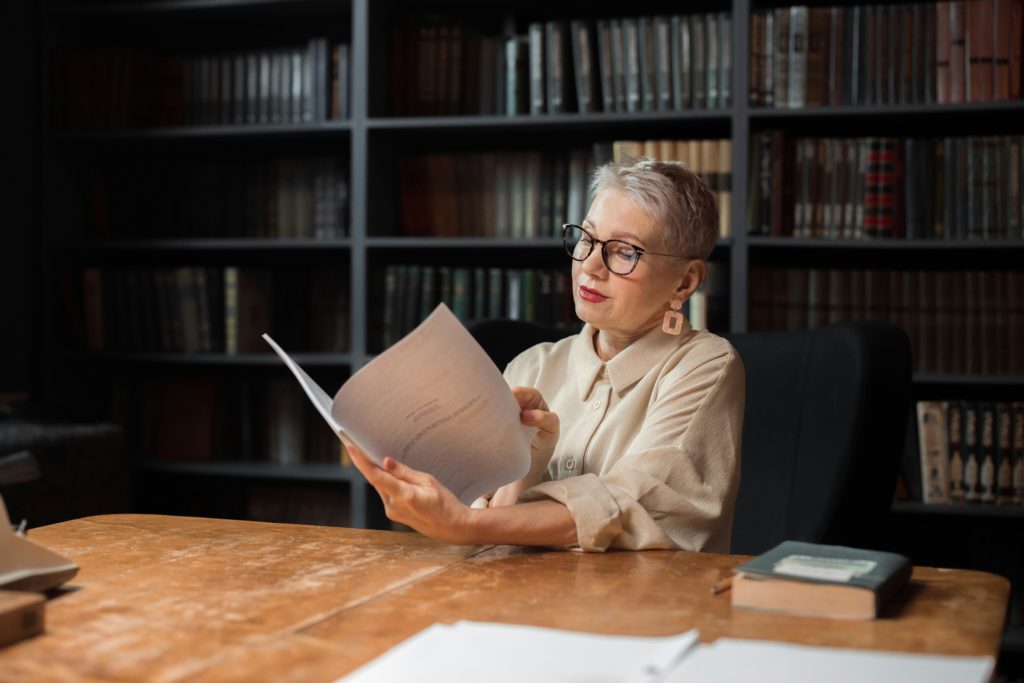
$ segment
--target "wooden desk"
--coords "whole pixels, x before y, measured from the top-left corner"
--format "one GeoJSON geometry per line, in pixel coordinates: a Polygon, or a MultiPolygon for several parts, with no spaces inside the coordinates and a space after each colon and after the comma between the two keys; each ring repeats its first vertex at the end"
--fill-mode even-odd
{"type": "Polygon", "coordinates": [[[414,534],[145,515],[116,515],[82,519],[33,530],[30,537],[75,560],[82,567],[69,592],[49,601],[46,634],[0,651],[0,681],[89,680],[332,681],[433,622],[466,619],[525,623],[606,633],[664,635],[698,627],[703,641],[729,636],[878,649],[995,656],[1010,588],[1005,578],[979,572],[915,568],[911,586],[885,618],[867,623],[731,611],[728,593],[712,596],[708,588],[744,557],[667,551],[594,555],[503,547],[479,548],[445,546],[414,534]]]}

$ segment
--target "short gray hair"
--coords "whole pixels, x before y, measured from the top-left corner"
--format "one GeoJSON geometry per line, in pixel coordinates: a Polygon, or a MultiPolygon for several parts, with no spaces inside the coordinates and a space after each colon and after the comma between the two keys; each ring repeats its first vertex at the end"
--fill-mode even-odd
{"type": "Polygon", "coordinates": [[[683,163],[675,161],[659,161],[641,158],[631,163],[610,162],[597,168],[592,177],[590,188],[593,197],[607,188],[621,191],[640,208],[660,222],[665,230],[664,240],[667,250],[681,256],[707,259],[714,248],[718,232],[718,214],[714,197],[700,178],[683,163]]]}

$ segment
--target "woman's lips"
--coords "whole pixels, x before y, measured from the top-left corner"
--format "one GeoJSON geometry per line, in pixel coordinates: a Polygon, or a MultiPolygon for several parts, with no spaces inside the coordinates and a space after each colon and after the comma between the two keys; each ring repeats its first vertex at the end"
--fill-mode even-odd
{"type": "Polygon", "coordinates": [[[604,301],[608,298],[595,290],[593,290],[581,285],[579,289],[580,298],[586,301],[596,303],[604,301]]]}

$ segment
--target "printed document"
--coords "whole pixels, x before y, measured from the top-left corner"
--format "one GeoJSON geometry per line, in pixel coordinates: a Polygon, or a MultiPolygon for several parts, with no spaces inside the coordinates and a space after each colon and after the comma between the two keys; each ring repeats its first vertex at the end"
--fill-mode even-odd
{"type": "Polygon", "coordinates": [[[537,429],[521,425],[519,405],[496,366],[445,304],[441,304],[419,326],[353,375],[337,392],[333,400],[266,333],[263,337],[290,369],[317,410],[346,445],[354,444],[379,465],[387,455],[412,468],[430,473],[467,505],[477,498],[526,475],[530,465],[530,444],[537,429]]]}

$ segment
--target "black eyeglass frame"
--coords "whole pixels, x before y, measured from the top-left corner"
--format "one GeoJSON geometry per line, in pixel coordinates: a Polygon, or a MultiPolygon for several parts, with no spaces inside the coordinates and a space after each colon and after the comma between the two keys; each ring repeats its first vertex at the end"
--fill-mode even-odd
{"type": "Polygon", "coordinates": [[[593,253],[595,244],[600,244],[602,261],[611,273],[624,276],[632,273],[640,262],[640,258],[645,254],[687,259],[693,260],[700,257],[692,257],[666,253],[654,252],[626,241],[617,239],[607,240],[599,240],[583,227],[576,224],[568,223],[562,225],[562,240],[566,251],[570,258],[576,261],[583,262],[593,253]],[[634,250],[637,254],[629,271],[625,273],[618,273],[613,270],[608,263],[607,250],[607,245],[614,242],[621,243],[634,250]],[[591,248],[584,257],[578,258],[573,254],[575,246],[570,247],[567,238],[567,232],[573,228],[577,229],[590,238],[591,242],[591,248]]]}

